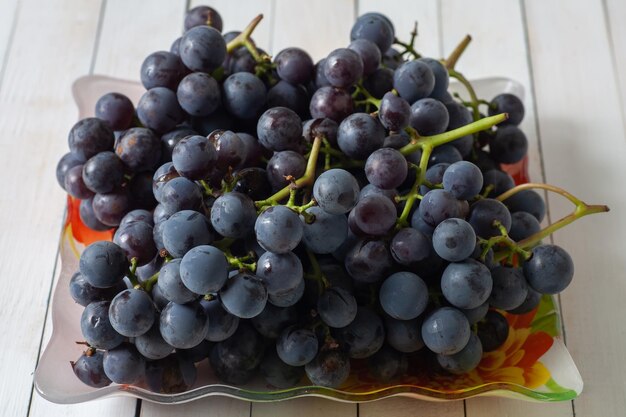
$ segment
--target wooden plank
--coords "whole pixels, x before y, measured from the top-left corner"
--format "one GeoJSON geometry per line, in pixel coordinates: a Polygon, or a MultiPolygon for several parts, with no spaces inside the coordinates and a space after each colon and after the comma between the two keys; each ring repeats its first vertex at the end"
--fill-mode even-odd
{"type": "Polygon", "coordinates": [[[440,2],[437,0],[426,0],[386,2],[382,2],[379,0],[359,0],[357,15],[361,15],[368,12],[380,12],[390,18],[394,25],[397,39],[408,43],[415,21],[418,25],[418,35],[415,42],[415,47],[418,52],[426,56],[437,58],[443,57],[439,20],[440,16],[440,2]]]}
{"type": "MultiPolygon", "coordinates": [[[[92,54],[101,2],[84,2],[73,0],[62,0],[42,4],[35,1],[25,0],[21,3],[10,52],[7,58],[0,96],[0,128],[4,133],[0,141],[3,158],[3,168],[15,179],[4,184],[0,202],[1,220],[0,249],[3,255],[0,265],[0,276],[11,279],[11,291],[0,294],[0,316],[7,318],[0,323],[0,332],[7,343],[3,344],[3,354],[0,360],[0,374],[6,376],[0,381],[3,415],[27,415],[32,389],[32,373],[36,362],[58,244],[59,230],[65,203],[65,196],[56,183],[54,171],[58,158],[67,151],[66,135],[75,120],[76,112],[70,92],[70,86],[74,79],[88,72],[92,54]],[[63,62],[59,62],[59,49],[71,52],[63,55],[63,62]]],[[[120,412],[124,409],[117,406],[109,408],[108,414],[120,412]]]]}
{"type": "Polygon", "coordinates": [[[609,41],[611,46],[613,57],[613,63],[615,67],[615,74],[617,78],[618,86],[620,94],[620,102],[626,130],[626,27],[623,23],[626,19],[626,2],[619,0],[604,0],[603,2],[605,17],[605,24],[607,25],[609,33],[609,41]]]}
{"type": "Polygon", "coordinates": [[[272,46],[272,52],[276,54],[285,48],[294,46],[299,47],[307,51],[315,61],[325,57],[334,49],[347,47],[350,41],[350,30],[354,21],[355,4],[353,0],[320,0],[313,2],[307,1],[275,0],[272,46]]]}
{"type": "Polygon", "coordinates": [[[408,416],[414,417],[425,416],[464,416],[463,401],[445,402],[435,402],[419,401],[409,398],[392,398],[359,405],[359,417],[366,417],[389,416],[397,417],[408,416]]]}
{"type": "Polygon", "coordinates": [[[293,416],[304,417],[343,417],[356,416],[356,406],[353,404],[338,402],[312,397],[308,397],[273,403],[253,403],[251,417],[289,417],[293,416]]]}
{"type": "Polygon", "coordinates": [[[163,50],[169,51],[171,45],[175,39],[181,35],[185,9],[184,2],[162,0],[147,2],[115,0],[106,0],[106,5],[93,73],[134,80],[139,80],[141,64],[148,55],[153,52],[163,50]]]}
{"type": "Polygon", "coordinates": [[[10,43],[15,25],[15,19],[18,7],[18,0],[0,0],[0,76],[2,75],[2,71],[9,48],[10,43]]]}
{"type": "MultiPolygon", "coordinates": [[[[623,179],[626,175],[626,139],[622,124],[619,98],[601,2],[575,1],[564,8],[561,1],[552,0],[541,2],[525,2],[533,75],[535,83],[547,179],[589,202],[609,204],[611,213],[583,220],[556,233],[553,240],[565,248],[575,261],[576,271],[572,284],[561,296],[563,314],[567,329],[568,347],[585,381],[585,389],[580,397],[574,401],[576,415],[621,415],[626,405],[623,377],[626,372],[624,353],[626,337],[621,319],[626,315],[626,305],[623,301],[626,285],[622,276],[626,265],[620,231],[626,230],[626,219],[622,214],[626,208],[626,200],[623,193],[623,179]]],[[[563,214],[571,210],[571,204],[552,194],[549,201],[553,212],[563,214]]]]}
{"type": "Polygon", "coordinates": [[[273,0],[240,0],[236,1],[228,0],[214,0],[210,1],[202,0],[191,0],[190,7],[194,7],[198,5],[209,5],[219,12],[222,18],[224,24],[223,33],[231,31],[242,31],[254,17],[260,14],[264,14],[264,19],[257,27],[254,32],[252,37],[257,45],[269,53],[271,48],[270,41],[273,15],[272,10],[273,4],[273,0]]]}
{"type": "Polygon", "coordinates": [[[141,413],[141,417],[159,417],[163,416],[200,417],[208,416],[215,417],[250,417],[250,403],[243,401],[225,397],[210,397],[185,404],[177,405],[161,405],[144,401],[142,402],[141,413]]]}

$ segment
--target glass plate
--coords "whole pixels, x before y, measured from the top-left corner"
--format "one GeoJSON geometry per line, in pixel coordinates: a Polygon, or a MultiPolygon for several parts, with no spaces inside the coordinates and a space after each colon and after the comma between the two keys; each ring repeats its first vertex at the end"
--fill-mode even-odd
{"type": "MultiPolygon", "coordinates": [[[[78,358],[84,347],[73,343],[83,339],[78,322],[83,308],[72,300],[68,290],[69,280],[78,266],[78,257],[85,245],[95,240],[110,239],[110,232],[94,233],[80,223],[77,202],[69,197],[65,231],[61,243],[62,270],[52,300],[52,336],[43,353],[35,373],[35,389],[47,400],[58,403],[77,403],[106,397],[129,396],[164,404],[181,403],[213,395],[223,395],[251,401],[275,401],[306,396],[316,396],[338,401],[351,402],[371,401],[394,396],[405,396],[427,400],[456,400],[479,395],[501,396],[536,401],[561,401],[573,399],[582,391],[582,379],[562,339],[560,317],[554,297],[544,296],[538,308],[523,316],[506,315],[510,325],[509,337],[502,347],[486,354],[477,369],[466,375],[456,376],[433,373],[417,361],[411,364],[409,375],[390,384],[383,384],[372,379],[363,363],[354,362],[353,371],[348,381],[339,389],[303,385],[285,390],[275,390],[259,379],[243,386],[232,386],[221,383],[212,372],[206,360],[199,366],[197,382],[191,390],[178,394],[162,394],[151,392],[139,386],[113,384],[107,387],[98,389],[86,386],[74,376],[69,362],[78,358]]],[[[139,83],[98,76],[89,76],[78,79],[74,84],[73,92],[81,118],[92,115],[95,103],[102,94],[115,91],[126,94],[135,104],[144,90],[139,83]]],[[[473,81],[479,97],[490,98],[502,92],[514,93],[523,99],[523,87],[513,80],[502,78],[489,78],[473,81]]],[[[515,165],[503,167],[520,182],[528,181],[526,160],[515,165]]],[[[457,85],[451,85],[453,91],[462,89],[457,85]]]]}

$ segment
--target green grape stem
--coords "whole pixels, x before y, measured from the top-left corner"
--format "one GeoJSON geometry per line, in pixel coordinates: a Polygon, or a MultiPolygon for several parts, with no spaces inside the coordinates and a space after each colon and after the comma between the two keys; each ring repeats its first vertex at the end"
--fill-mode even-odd
{"type": "Polygon", "coordinates": [[[475,121],[480,119],[479,104],[481,101],[477,96],[475,91],[469,80],[467,80],[463,74],[453,69],[448,69],[450,77],[457,79],[466,89],[470,97],[470,102],[468,103],[472,110],[472,114],[475,121]]]}
{"type": "MultiPolygon", "coordinates": [[[[517,246],[523,249],[529,249],[548,236],[578,219],[587,215],[606,212],[610,210],[608,206],[604,205],[590,205],[563,189],[549,184],[531,183],[525,183],[517,186],[507,191],[496,198],[497,200],[502,202],[508,198],[524,190],[537,189],[541,189],[554,192],[566,198],[575,205],[574,211],[536,233],[518,242],[517,246]]],[[[497,261],[504,259],[508,255],[505,253],[497,253],[494,258],[497,261]]]]}
{"type": "Polygon", "coordinates": [[[156,273],[146,280],[140,283],[138,278],[136,272],[138,265],[138,259],[134,257],[131,259],[131,263],[127,277],[131,283],[134,289],[142,289],[148,292],[150,292],[158,280],[159,272],[156,273]]]}
{"type": "Polygon", "coordinates": [[[253,57],[258,62],[261,57],[259,52],[255,45],[251,42],[250,38],[252,33],[263,18],[263,13],[256,16],[240,34],[229,42],[226,47],[228,55],[233,52],[233,51],[242,46],[245,46],[249,51],[253,57]]]}
{"type": "Polygon", "coordinates": [[[291,190],[294,188],[301,188],[310,185],[314,182],[317,163],[323,138],[319,136],[314,139],[308,159],[306,169],[304,175],[266,199],[254,202],[257,208],[261,209],[265,206],[278,204],[278,202],[290,196],[291,190]]]}
{"type": "Polygon", "coordinates": [[[468,46],[472,39],[468,33],[462,40],[453,51],[448,58],[444,60],[444,64],[448,70],[452,70],[455,68],[456,64],[468,46]]]}

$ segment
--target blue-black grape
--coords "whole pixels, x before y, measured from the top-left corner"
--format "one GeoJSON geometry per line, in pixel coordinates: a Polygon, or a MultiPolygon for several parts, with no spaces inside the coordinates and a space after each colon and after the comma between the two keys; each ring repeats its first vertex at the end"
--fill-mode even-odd
{"type": "Polygon", "coordinates": [[[84,165],[80,164],[68,169],[69,170],[65,173],[64,182],[64,188],[68,194],[75,198],[83,200],[92,198],[94,196],[94,192],[88,188],[84,181],[83,176],[83,171],[84,165]]]}
{"type": "Polygon", "coordinates": [[[532,249],[532,257],[528,260],[524,261],[523,268],[524,275],[530,286],[536,291],[543,294],[556,294],[564,290],[570,283],[573,277],[574,271],[574,266],[571,256],[562,248],[558,246],[549,244],[543,244],[532,249]]]}
{"type": "Polygon", "coordinates": [[[161,311],[160,320],[160,331],[163,338],[167,343],[178,349],[189,349],[201,343],[206,337],[208,333],[209,320],[202,306],[196,301],[182,305],[171,302],[161,311]]]}
{"type": "Polygon", "coordinates": [[[445,102],[445,100],[449,83],[449,76],[448,71],[445,67],[439,60],[431,58],[424,57],[419,59],[419,61],[424,63],[429,66],[435,78],[435,85],[432,92],[431,91],[430,97],[434,98],[443,102],[445,102]]]}
{"type": "Polygon", "coordinates": [[[93,351],[90,353],[84,353],[75,361],[70,362],[73,372],[82,382],[91,387],[100,388],[108,386],[112,382],[105,374],[103,366],[103,353],[99,351],[93,351]]]}
{"type": "Polygon", "coordinates": [[[525,314],[530,312],[538,306],[542,298],[542,294],[534,290],[529,286],[526,298],[517,308],[508,311],[509,313],[514,314],[525,314]]]}
{"type": "Polygon", "coordinates": [[[276,351],[281,360],[287,364],[293,366],[302,366],[313,360],[317,354],[319,342],[313,330],[305,328],[300,328],[296,326],[292,326],[284,329],[279,336],[276,342],[276,351]]]}
{"type": "Polygon", "coordinates": [[[363,81],[363,85],[370,94],[376,98],[381,99],[385,94],[393,89],[393,81],[394,71],[389,68],[380,67],[375,71],[363,81]]]}
{"type": "Polygon", "coordinates": [[[240,318],[252,318],[260,314],[265,307],[268,297],[268,293],[263,280],[255,275],[245,272],[241,272],[228,280],[219,293],[219,297],[222,304],[226,311],[240,318]]]}
{"type": "Polygon", "coordinates": [[[267,104],[269,108],[278,107],[286,107],[291,109],[301,117],[307,117],[309,112],[308,108],[310,97],[305,88],[300,85],[293,85],[283,80],[281,80],[267,91],[267,104]]]}
{"type": "Polygon", "coordinates": [[[528,141],[522,130],[515,126],[507,125],[498,128],[495,135],[489,144],[491,157],[497,162],[505,164],[512,164],[521,161],[527,153],[528,149],[528,141]]]}
{"type": "Polygon", "coordinates": [[[299,48],[291,47],[282,50],[275,56],[274,61],[278,75],[281,79],[286,81],[291,84],[305,84],[310,81],[313,73],[313,61],[307,52],[299,48]]]}
{"type": "Polygon", "coordinates": [[[298,314],[295,306],[285,307],[278,307],[273,305],[268,302],[261,313],[251,319],[252,324],[259,334],[267,338],[273,339],[277,338],[282,330],[287,327],[296,323],[298,319],[298,314]]]}
{"type": "Polygon", "coordinates": [[[483,319],[487,313],[489,309],[489,300],[481,305],[475,308],[469,309],[461,309],[459,310],[464,313],[471,326],[483,319]]]}
{"type": "Polygon", "coordinates": [[[228,271],[229,265],[225,255],[221,250],[215,247],[207,245],[202,245],[193,248],[184,255],[180,264],[180,274],[183,284],[189,289],[197,294],[201,294],[214,293],[220,290],[228,278],[228,271]]]}
{"type": "Polygon", "coordinates": [[[491,273],[493,281],[493,288],[489,299],[489,303],[492,307],[505,310],[510,310],[519,307],[526,299],[528,292],[528,286],[521,268],[513,267],[499,266],[492,269],[491,273]]]}
{"type": "Polygon", "coordinates": [[[302,240],[308,249],[317,254],[327,254],[332,253],[340,247],[347,237],[348,225],[347,218],[343,215],[337,215],[328,213],[321,208],[313,206],[306,210],[306,214],[315,216],[314,222],[310,223],[303,221],[303,231],[302,240]]]}
{"type": "Polygon", "coordinates": [[[468,321],[463,313],[457,309],[450,307],[441,307],[434,311],[426,317],[422,325],[421,330],[423,340],[426,346],[432,351],[439,354],[451,355],[459,352],[466,346],[470,338],[471,332],[468,321]]]}
{"type": "Polygon", "coordinates": [[[103,288],[112,287],[118,284],[128,272],[129,264],[124,251],[119,246],[112,242],[106,241],[98,241],[89,245],[82,253],[80,257],[79,266],[80,271],[90,285],[99,288],[103,288]]]}
{"type": "Polygon", "coordinates": [[[229,129],[233,127],[235,123],[234,117],[222,107],[220,107],[208,116],[200,117],[195,117],[190,120],[193,128],[197,133],[205,136],[218,129],[229,129]]]}
{"type": "Polygon", "coordinates": [[[122,219],[119,226],[120,228],[124,226],[133,222],[141,222],[145,223],[150,226],[154,226],[153,215],[150,211],[143,209],[136,209],[127,213],[122,219]]]}
{"type": "Polygon", "coordinates": [[[434,135],[445,132],[449,122],[449,115],[446,106],[438,100],[431,98],[423,98],[412,103],[409,122],[410,126],[414,128],[420,135],[425,136],[434,135]]]}
{"type": "Polygon", "coordinates": [[[129,260],[136,259],[137,265],[142,266],[150,262],[158,252],[153,240],[153,227],[148,223],[140,221],[132,221],[118,227],[113,240],[118,246],[124,250],[129,260]]]}
{"type": "Polygon", "coordinates": [[[185,32],[179,46],[180,57],[185,66],[195,72],[201,72],[210,73],[222,64],[226,55],[226,44],[220,32],[220,31],[208,26],[203,25],[193,27],[185,32]]]}
{"type": "Polygon", "coordinates": [[[327,118],[321,118],[317,119],[311,119],[303,122],[302,133],[305,140],[312,143],[315,137],[319,136],[326,139],[331,145],[336,146],[337,144],[337,136],[338,126],[337,122],[327,118]]]}
{"type": "Polygon", "coordinates": [[[126,289],[118,294],[112,301],[109,310],[109,320],[114,329],[119,333],[127,337],[136,337],[145,333],[152,327],[155,318],[156,310],[150,297],[145,291],[138,289],[126,289]]]}
{"type": "Polygon", "coordinates": [[[262,339],[248,323],[241,323],[237,330],[232,337],[224,341],[217,343],[212,350],[209,358],[211,366],[218,377],[225,382],[240,385],[246,383],[254,376],[254,372],[260,363],[265,353],[265,347],[262,339]]]}
{"type": "Polygon", "coordinates": [[[86,306],[92,302],[99,301],[111,300],[120,292],[127,288],[123,281],[119,282],[116,286],[107,288],[98,288],[91,285],[80,272],[76,272],[70,280],[69,285],[70,294],[73,300],[82,306],[86,306]]]}
{"type": "Polygon", "coordinates": [[[334,87],[347,88],[356,83],[363,75],[363,63],[358,53],[351,49],[344,48],[340,48],[331,52],[327,57],[325,61],[324,74],[329,83],[334,87]]]}
{"type": "Polygon", "coordinates": [[[367,76],[373,73],[379,67],[382,58],[380,50],[376,44],[369,40],[364,38],[354,40],[349,44],[348,48],[356,52],[362,60],[363,66],[363,75],[367,76]]]}
{"type": "Polygon", "coordinates": [[[454,374],[464,374],[470,372],[478,366],[482,358],[483,351],[481,341],[476,335],[472,333],[466,346],[460,351],[454,354],[449,355],[439,354],[437,356],[437,360],[443,369],[454,374]]]}
{"type": "Polygon", "coordinates": [[[265,169],[254,167],[249,168],[245,168],[234,173],[235,184],[232,191],[239,192],[247,195],[254,200],[259,200],[267,198],[271,194],[272,190],[268,178],[268,174],[265,169]]]}
{"type": "Polygon", "coordinates": [[[154,87],[143,94],[137,105],[137,115],[142,125],[153,130],[158,133],[164,133],[170,131],[184,120],[185,114],[179,104],[175,92],[164,87],[154,87]]]}
{"type": "Polygon", "coordinates": [[[179,104],[186,112],[192,116],[207,116],[214,112],[221,104],[221,94],[219,86],[216,80],[206,73],[196,72],[188,75],[183,78],[178,85],[176,92],[179,104]]]}
{"type": "Polygon", "coordinates": [[[367,13],[367,14],[360,16],[355,22],[351,29],[350,38],[353,41],[357,39],[366,39],[376,44],[381,52],[384,53],[390,48],[394,40],[394,29],[389,19],[379,13],[367,13]]]}
{"type": "Polygon", "coordinates": [[[443,221],[437,225],[433,233],[432,242],[435,252],[442,258],[451,262],[456,262],[461,261],[469,257],[474,251],[476,244],[476,235],[471,225],[463,219],[451,218],[443,221]]]}
{"type": "Polygon", "coordinates": [[[200,303],[204,309],[209,319],[209,330],[205,340],[212,342],[219,342],[227,339],[233,335],[238,327],[240,319],[226,311],[218,299],[207,300],[201,298],[200,303]]]}
{"type": "Polygon", "coordinates": [[[509,334],[509,324],[506,318],[498,312],[494,310],[489,310],[484,319],[478,322],[477,327],[477,335],[480,340],[484,352],[490,352],[495,350],[502,346],[507,339],[509,334]]]}
{"type": "Polygon", "coordinates": [[[151,54],[146,57],[141,66],[140,75],[141,81],[144,87],[148,90],[155,87],[164,87],[169,89],[175,91],[179,83],[186,73],[186,69],[179,56],[173,53],[165,51],[158,51],[151,54]]]}
{"type": "Polygon", "coordinates": [[[115,348],[105,351],[103,358],[103,368],[108,378],[113,382],[120,384],[132,384],[137,382],[144,376],[145,370],[145,359],[140,355],[135,346],[129,343],[125,343],[115,348]]]}
{"type": "Polygon", "coordinates": [[[285,178],[290,175],[295,180],[303,176],[306,168],[306,161],[301,154],[290,150],[275,152],[271,159],[267,163],[267,177],[273,189],[278,190],[289,184],[289,181],[285,178]]]}
{"type": "Polygon", "coordinates": [[[278,254],[270,252],[266,252],[257,260],[257,275],[263,282],[268,292],[269,302],[277,306],[283,307],[287,307],[296,303],[299,299],[300,287],[303,283],[303,268],[300,260],[294,253],[290,252],[282,254],[278,254]]]}
{"type": "Polygon", "coordinates": [[[511,225],[511,215],[507,207],[498,200],[488,198],[477,201],[471,205],[468,221],[474,229],[477,235],[486,239],[492,237],[501,235],[501,231],[495,224],[496,221],[509,232],[511,225]]]}
{"type": "Polygon", "coordinates": [[[149,331],[135,338],[135,346],[141,355],[150,360],[155,360],[164,358],[171,354],[174,348],[166,342],[161,335],[159,327],[159,322],[155,320],[155,322],[149,331]]]}
{"type": "Polygon", "coordinates": [[[118,156],[130,170],[134,172],[149,171],[154,170],[159,162],[161,154],[161,146],[159,138],[149,129],[141,128],[133,128],[126,131],[119,140],[116,146],[115,151],[118,156]]]}
{"type": "Polygon", "coordinates": [[[520,211],[511,214],[511,228],[508,234],[510,238],[516,241],[520,241],[540,231],[541,226],[538,220],[531,214],[526,212],[520,211]]]}
{"type": "Polygon", "coordinates": [[[203,198],[202,192],[199,186],[194,182],[184,177],[178,177],[172,179],[163,185],[160,194],[160,198],[161,204],[167,212],[174,213],[183,210],[196,210],[200,208],[203,198]]]}
{"type": "Polygon", "coordinates": [[[172,154],[172,161],[174,166],[179,174],[191,180],[199,180],[207,177],[217,160],[218,156],[215,148],[207,137],[196,135],[194,136],[188,136],[179,141],[174,148],[172,154]]]}
{"type": "Polygon", "coordinates": [[[304,375],[304,367],[289,366],[279,358],[278,355],[274,349],[268,349],[268,351],[260,364],[259,369],[261,374],[267,383],[279,389],[286,389],[297,385],[304,375]]]}
{"type": "Polygon", "coordinates": [[[357,303],[355,298],[350,292],[343,288],[339,287],[331,287],[322,293],[317,300],[317,311],[323,322],[330,327],[339,328],[349,325],[354,319],[357,313],[357,303]]]}
{"type": "Polygon", "coordinates": [[[219,13],[214,9],[208,6],[200,5],[202,6],[197,6],[191,9],[186,13],[184,21],[184,27],[185,31],[197,26],[204,26],[206,25],[216,29],[217,31],[221,32],[223,28],[223,22],[219,13]]]}
{"type": "Polygon", "coordinates": [[[190,302],[198,298],[198,295],[185,286],[181,278],[181,259],[173,259],[162,266],[159,273],[159,277],[156,285],[159,289],[160,294],[169,301],[181,304],[190,302]]]}
{"type": "Polygon", "coordinates": [[[347,351],[351,358],[360,359],[366,358],[371,356],[381,348],[385,339],[385,333],[383,323],[380,317],[369,308],[359,306],[355,319],[347,326],[336,330],[337,338],[340,343],[347,351]]]}
{"type": "Polygon", "coordinates": [[[114,142],[114,136],[113,132],[106,121],[92,117],[83,119],[77,122],[71,129],[68,136],[68,142],[70,150],[75,157],[83,163],[93,156],[100,152],[112,150],[114,142]]]}
{"type": "MultiPolygon", "coordinates": [[[[447,110],[449,115],[449,122],[446,130],[450,131],[461,127],[473,122],[473,117],[471,112],[463,105],[454,101],[445,104],[447,110]]],[[[449,143],[452,145],[458,150],[462,157],[468,156],[473,148],[474,140],[472,135],[467,135],[449,143]]]]}
{"type": "Polygon", "coordinates": [[[451,144],[444,144],[446,145],[439,146],[434,149],[429,159],[428,167],[443,163],[452,164],[461,161],[463,158],[461,154],[456,147],[451,144]]]}
{"type": "Polygon", "coordinates": [[[182,125],[166,133],[161,136],[161,149],[162,149],[160,162],[164,164],[172,161],[172,153],[174,148],[180,140],[188,136],[193,136],[198,134],[188,126],[182,125]]]}
{"type": "Polygon", "coordinates": [[[109,319],[109,313],[110,301],[97,301],[88,304],[81,315],[80,324],[82,335],[90,346],[99,349],[112,349],[118,346],[124,341],[124,337],[116,331],[112,326],[109,319]]]}
{"type": "Polygon", "coordinates": [[[96,117],[103,120],[108,123],[111,129],[115,131],[122,131],[131,127],[132,125],[135,112],[134,106],[128,97],[120,93],[112,92],[104,95],[97,100],[95,107],[95,113],[96,117]]]}
{"type": "Polygon", "coordinates": [[[443,183],[444,189],[452,193],[457,199],[466,200],[474,198],[481,191],[483,184],[483,176],[479,168],[471,162],[465,161],[460,161],[450,165],[445,171],[443,175],[443,183]]]}
{"type": "Polygon", "coordinates": [[[388,277],[383,283],[379,291],[379,298],[381,306],[385,312],[395,319],[402,320],[409,320],[417,318],[426,308],[428,304],[428,289],[425,282],[416,274],[409,272],[397,272],[388,277]]]}
{"type": "Polygon", "coordinates": [[[381,68],[393,70],[391,72],[399,67],[402,63],[406,62],[402,56],[402,53],[395,48],[391,47],[382,55],[381,63],[385,66],[381,68]]]}
{"type": "Polygon", "coordinates": [[[274,151],[297,150],[299,146],[302,135],[302,123],[300,117],[292,110],[285,107],[276,107],[269,109],[262,114],[258,121],[257,128],[257,135],[260,143],[266,148],[274,151]]]}
{"type": "Polygon", "coordinates": [[[519,125],[524,117],[525,111],[523,103],[517,96],[509,93],[503,93],[493,98],[489,105],[489,115],[491,116],[502,113],[508,113],[508,119],[501,123],[501,125],[519,125]]]}
{"type": "Polygon", "coordinates": [[[349,92],[343,89],[330,86],[324,86],[315,91],[311,99],[309,106],[309,110],[313,118],[328,118],[339,123],[354,111],[354,102],[349,92]]]}
{"type": "Polygon", "coordinates": [[[197,376],[197,370],[193,363],[182,355],[178,354],[172,354],[162,359],[146,362],[145,378],[146,383],[150,390],[157,393],[170,394],[179,393],[187,390],[192,387],[196,380],[197,376]]]}
{"type": "Polygon", "coordinates": [[[432,227],[435,227],[443,221],[449,218],[458,218],[463,217],[459,201],[450,193],[447,191],[439,189],[434,189],[425,194],[418,208],[419,214],[426,224],[432,227]]]}
{"type": "Polygon", "coordinates": [[[255,225],[255,232],[257,240],[261,247],[270,252],[278,254],[283,254],[291,251],[299,244],[303,234],[303,227],[297,213],[291,209],[285,206],[278,205],[270,207],[264,211],[257,217],[255,225]]]}
{"type": "Polygon", "coordinates": [[[373,195],[382,195],[388,198],[392,203],[396,204],[395,198],[400,195],[396,189],[384,190],[372,184],[366,184],[361,190],[359,195],[359,199],[365,198],[366,196],[373,195]]]}
{"type": "Polygon", "coordinates": [[[408,170],[408,165],[405,157],[400,152],[395,149],[389,148],[381,148],[370,154],[366,162],[364,171],[369,182],[379,188],[387,190],[396,188],[404,182],[407,176],[408,170]]]}
{"type": "MultiPolygon", "coordinates": [[[[525,212],[532,214],[540,223],[544,219],[546,212],[546,207],[543,199],[535,190],[522,190],[502,202],[509,208],[510,213],[525,212]]],[[[502,189],[500,193],[501,193],[507,190],[502,189]]],[[[507,189],[514,188],[512,186],[507,189]]]]}
{"type": "Polygon", "coordinates": [[[313,188],[313,194],[316,201],[321,208],[328,213],[333,214],[344,214],[351,210],[357,203],[359,194],[359,186],[357,181],[352,174],[342,169],[331,169],[321,174],[315,181],[313,188]]]}
{"type": "Polygon", "coordinates": [[[433,91],[435,84],[435,78],[430,66],[418,60],[409,61],[401,65],[394,73],[394,87],[402,98],[411,103],[413,103],[420,99],[428,97],[433,91]]]}
{"type": "Polygon", "coordinates": [[[223,88],[222,101],[227,111],[234,116],[241,119],[250,119],[258,116],[258,113],[262,110],[266,100],[266,88],[263,82],[253,74],[245,72],[239,72],[229,76],[224,82],[222,88],[223,88]]]}
{"type": "Polygon", "coordinates": [[[342,152],[352,159],[365,159],[374,151],[382,146],[386,135],[383,127],[377,119],[366,113],[356,113],[347,117],[340,123],[337,135],[337,139],[338,145],[342,152]]]}
{"type": "Polygon", "coordinates": [[[221,235],[225,237],[238,239],[245,237],[253,231],[257,215],[254,203],[247,195],[237,192],[231,192],[218,197],[212,206],[210,217],[213,228],[221,235]]]}
{"type": "Polygon", "coordinates": [[[93,230],[102,231],[110,229],[111,227],[101,222],[97,217],[94,211],[93,206],[93,199],[88,199],[86,200],[81,200],[79,208],[79,216],[81,221],[88,227],[93,230]]]}
{"type": "Polygon", "coordinates": [[[421,332],[422,322],[421,318],[410,320],[399,320],[389,317],[385,317],[385,322],[386,340],[389,345],[400,352],[407,353],[413,353],[423,348],[424,344],[421,332]]]}
{"type": "Polygon", "coordinates": [[[92,206],[96,218],[102,223],[109,226],[118,226],[122,218],[132,209],[132,203],[129,194],[123,187],[110,193],[102,194],[97,194],[93,197],[92,206]]]}
{"type": "Polygon", "coordinates": [[[211,243],[213,239],[213,235],[210,224],[207,218],[200,213],[190,210],[183,210],[172,215],[166,222],[163,227],[163,242],[168,253],[175,257],[181,257],[194,247],[211,243]]]}
{"type": "Polygon", "coordinates": [[[326,350],[319,353],[314,360],[305,365],[305,371],[307,376],[313,385],[323,386],[333,388],[338,388],[347,380],[350,373],[350,361],[348,355],[342,351],[338,350],[326,350]]]}
{"type": "Polygon", "coordinates": [[[366,235],[373,236],[382,236],[388,233],[394,226],[396,222],[396,215],[397,211],[393,203],[387,197],[380,195],[371,195],[359,200],[350,214],[353,218],[354,223],[360,232],[366,235]]]}
{"type": "Polygon", "coordinates": [[[356,281],[366,283],[373,283],[382,280],[388,271],[392,266],[393,260],[385,242],[378,240],[359,240],[353,247],[348,250],[344,261],[345,267],[350,276],[356,281]]]}
{"type": "Polygon", "coordinates": [[[455,262],[448,265],[444,271],[441,280],[441,289],[446,300],[456,307],[464,309],[468,309],[475,308],[483,304],[489,297],[491,293],[493,284],[492,278],[489,269],[483,264],[472,259],[467,259],[462,262],[455,262]]]}
{"type": "Polygon", "coordinates": [[[410,266],[427,258],[431,250],[431,242],[423,233],[416,229],[407,227],[399,230],[394,236],[390,244],[390,251],[393,258],[398,263],[406,266],[410,266]]]}
{"type": "Polygon", "coordinates": [[[68,171],[72,168],[79,165],[83,165],[83,162],[72,153],[69,152],[62,156],[57,165],[56,170],[56,176],[58,184],[65,190],[65,178],[68,171]]]}
{"type": "Polygon", "coordinates": [[[176,170],[172,162],[166,162],[158,168],[155,172],[153,176],[153,181],[152,188],[155,199],[159,202],[161,202],[162,194],[161,196],[162,189],[165,184],[172,179],[180,176],[176,170]]]}
{"type": "MultiPolygon", "coordinates": [[[[492,198],[496,197],[514,187],[515,185],[514,179],[508,173],[495,169],[487,171],[483,174],[483,190],[484,192],[488,186],[491,190],[487,195],[487,197],[492,198]]],[[[527,191],[534,192],[531,190],[525,190],[515,195],[517,196],[527,191]]]]}

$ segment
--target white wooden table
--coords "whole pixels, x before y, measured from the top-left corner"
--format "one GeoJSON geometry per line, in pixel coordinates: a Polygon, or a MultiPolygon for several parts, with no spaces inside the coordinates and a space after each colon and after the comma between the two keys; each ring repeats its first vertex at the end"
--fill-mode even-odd
{"type": "MultiPolygon", "coordinates": [[[[438,58],[449,52],[467,32],[475,39],[457,67],[470,78],[501,75],[517,79],[528,89],[527,114],[523,127],[530,141],[533,178],[561,186],[591,203],[606,203],[613,209],[609,214],[584,219],[555,235],[553,240],[571,253],[577,266],[574,282],[560,297],[568,347],[586,383],[582,396],[571,402],[544,405],[486,397],[450,403],[426,403],[400,398],[356,406],[315,399],[294,400],[276,404],[256,404],[223,398],[212,398],[169,408],[122,397],[71,406],[52,405],[33,392],[32,374],[51,327],[46,319],[57,263],[57,247],[66,198],[53,176],[57,160],[67,149],[66,136],[78,116],[69,89],[74,78],[90,73],[137,79],[142,59],[153,51],[167,49],[181,31],[184,12],[197,1],[149,0],[0,0],[0,167],[2,173],[0,201],[0,416],[158,416],[162,415],[277,416],[442,416],[623,416],[626,412],[626,277],[625,235],[626,229],[624,179],[626,175],[626,2],[622,0],[473,0],[385,0],[214,0],[210,2],[224,17],[225,31],[242,28],[258,12],[267,16],[254,35],[256,42],[274,53],[288,46],[303,46],[317,60],[336,47],[346,46],[355,15],[379,9],[393,19],[399,36],[407,39],[414,20],[419,20],[418,50],[438,58]]],[[[550,218],[557,219],[570,208],[565,200],[549,196],[550,218]]]]}

